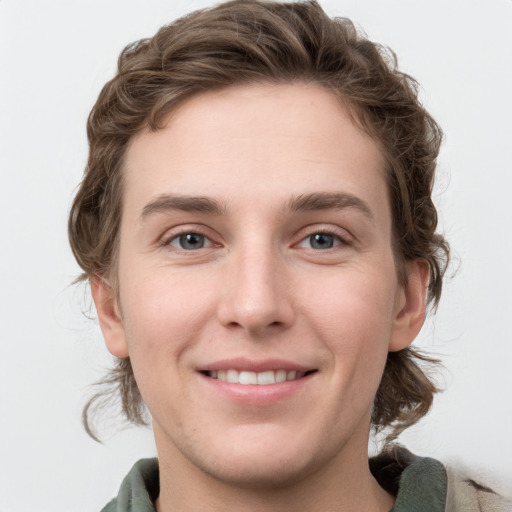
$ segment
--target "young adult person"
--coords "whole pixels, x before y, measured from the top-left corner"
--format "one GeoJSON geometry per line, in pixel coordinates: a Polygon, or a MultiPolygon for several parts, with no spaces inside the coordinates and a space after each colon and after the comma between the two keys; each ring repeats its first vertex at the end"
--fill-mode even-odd
{"type": "MultiPolygon", "coordinates": [[[[103,89],[87,122],[90,151],[85,175],[71,210],[69,229],[72,249],[90,284],[104,338],[117,363],[106,380],[121,397],[124,414],[133,423],[143,423],[145,406],[151,415],[159,459],[137,462],[106,511],[209,511],[232,510],[375,511],[508,510],[506,500],[483,484],[458,476],[433,459],[417,457],[389,442],[429,411],[436,389],[420,363],[433,362],[410,347],[424,320],[427,307],[438,303],[449,251],[446,241],[436,231],[438,215],[430,197],[442,131],[418,101],[414,80],[398,70],[393,55],[363,37],[347,19],[330,19],[315,2],[287,4],[252,0],[237,0],[193,13],[161,29],[153,38],[132,44],[121,53],[117,74],[103,89]],[[388,431],[387,449],[369,462],[367,451],[370,429],[388,431]]],[[[89,414],[97,396],[85,410],[85,424],[90,433],[89,414]]]]}

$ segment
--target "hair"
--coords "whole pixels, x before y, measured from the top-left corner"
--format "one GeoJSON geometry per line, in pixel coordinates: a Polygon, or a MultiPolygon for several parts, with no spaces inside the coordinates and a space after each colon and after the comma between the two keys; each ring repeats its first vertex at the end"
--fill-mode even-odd
{"type": "MultiPolygon", "coordinates": [[[[346,18],[329,18],[316,1],[287,3],[259,0],[233,0],[209,9],[196,11],[162,28],[151,38],[141,40],[127,46],[119,56],[117,73],[103,88],[88,118],[87,129],[89,152],[85,173],[72,205],[69,220],[69,237],[73,253],[83,272],[76,281],[103,278],[117,291],[117,262],[123,188],[123,160],[129,140],[143,129],[157,130],[163,127],[170,112],[190,97],[209,91],[242,84],[302,82],[316,84],[335,94],[349,110],[354,122],[378,143],[387,164],[386,175],[392,212],[394,256],[399,283],[407,285],[406,261],[421,259],[428,264],[430,274],[427,302],[434,310],[440,299],[443,278],[449,258],[449,247],[443,236],[437,233],[437,213],[431,197],[437,158],[442,138],[441,129],[419,102],[417,81],[398,70],[396,57],[392,51],[370,41],[346,18]]],[[[427,413],[438,390],[425,367],[439,362],[410,348],[389,353],[383,376],[374,401],[371,424],[376,431],[387,429],[391,440],[427,413]]],[[[137,425],[146,423],[143,403],[128,359],[116,359],[114,367],[100,384],[106,385],[88,401],[83,413],[84,425],[91,436],[95,437],[90,421],[93,410],[101,409],[113,396],[119,397],[126,420],[137,425]]]]}

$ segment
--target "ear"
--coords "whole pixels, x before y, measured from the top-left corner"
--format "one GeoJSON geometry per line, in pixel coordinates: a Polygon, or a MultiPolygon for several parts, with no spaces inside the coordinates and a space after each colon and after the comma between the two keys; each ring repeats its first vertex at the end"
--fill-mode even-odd
{"type": "Polygon", "coordinates": [[[429,280],[429,268],[428,264],[425,260],[420,259],[407,262],[408,284],[404,287],[400,287],[397,297],[395,315],[393,329],[389,349],[392,352],[401,350],[407,347],[415,338],[419,332],[424,322],[426,314],[426,297],[429,280]]]}
{"type": "Polygon", "coordinates": [[[91,291],[97,312],[101,330],[107,347],[110,353],[119,358],[125,358],[129,356],[123,325],[114,290],[105,280],[100,277],[95,277],[90,280],[91,291]]]}

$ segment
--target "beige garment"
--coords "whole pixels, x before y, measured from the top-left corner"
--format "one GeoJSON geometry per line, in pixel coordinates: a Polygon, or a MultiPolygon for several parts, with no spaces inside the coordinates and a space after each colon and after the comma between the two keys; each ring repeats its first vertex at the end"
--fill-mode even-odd
{"type": "Polygon", "coordinates": [[[481,479],[460,468],[447,466],[446,468],[448,481],[446,512],[512,512],[512,500],[504,496],[512,496],[512,489],[503,489],[498,485],[486,483],[481,483],[481,479]]]}

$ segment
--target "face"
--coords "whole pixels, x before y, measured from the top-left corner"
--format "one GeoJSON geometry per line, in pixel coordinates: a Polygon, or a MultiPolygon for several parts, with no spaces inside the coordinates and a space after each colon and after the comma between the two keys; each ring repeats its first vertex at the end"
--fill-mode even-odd
{"type": "Polygon", "coordinates": [[[356,127],[335,95],[315,85],[294,84],[234,87],[193,97],[172,113],[165,128],[155,132],[142,132],[131,141],[125,160],[124,199],[120,238],[118,303],[112,305],[112,290],[98,282],[92,289],[109,350],[119,357],[130,356],[140,392],[152,415],[159,457],[171,461],[185,471],[205,473],[224,481],[262,485],[306,477],[321,468],[335,468],[351,457],[366,455],[371,408],[389,350],[405,348],[416,334],[423,320],[425,276],[419,265],[410,265],[410,286],[405,290],[397,282],[391,242],[392,223],[384,172],[384,160],[376,143],[356,127]]]}

